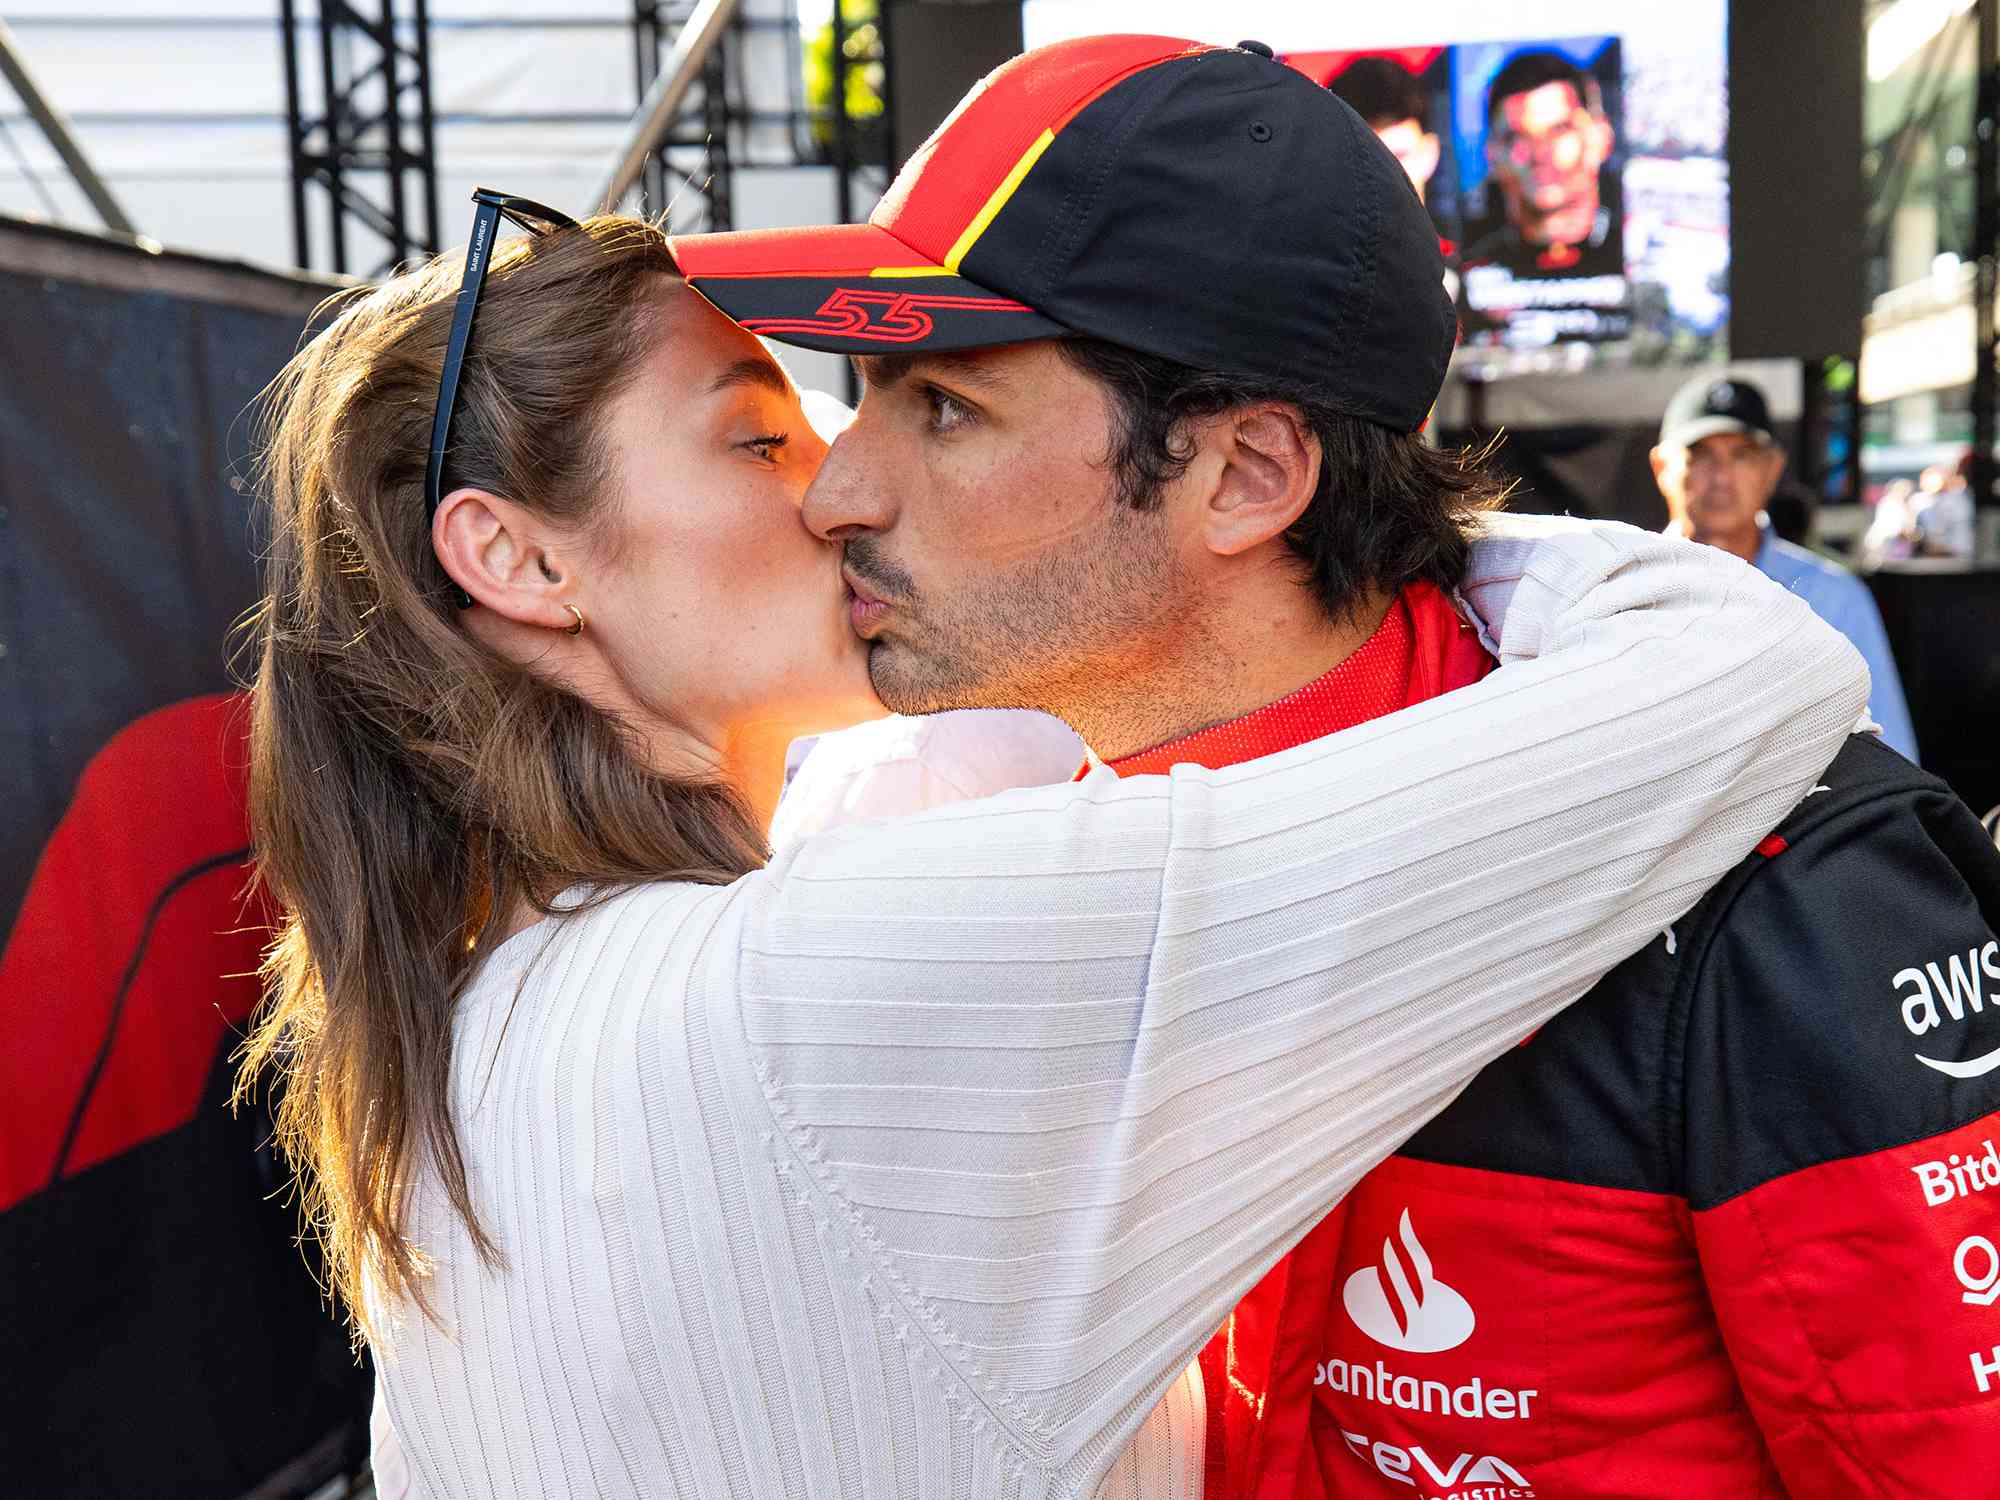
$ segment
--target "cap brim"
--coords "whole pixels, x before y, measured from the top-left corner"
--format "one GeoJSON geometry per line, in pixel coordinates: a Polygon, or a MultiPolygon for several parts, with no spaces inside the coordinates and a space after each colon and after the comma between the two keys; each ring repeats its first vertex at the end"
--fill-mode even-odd
{"type": "Polygon", "coordinates": [[[785,343],[844,354],[878,354],[972,348],[1060,336],[1070,330],[1019,301],[1003,297],[916,254],[891,234],[870,224],[729,232],[675,237],[669,242],[683,276],[704,297],[747,331],[785,343]]]}
{"type": "Polygon", "coordinates": [[[1773,440],[1772,434],[1765,430],[1735,418],[1724,416],[1703,416],[1681,424],[1663,437],[1660,444],[1662,448],[1690,448],[1705,438],[1728,433],[1739,433],[1754,436],[1768,442],[1773,440]]]}

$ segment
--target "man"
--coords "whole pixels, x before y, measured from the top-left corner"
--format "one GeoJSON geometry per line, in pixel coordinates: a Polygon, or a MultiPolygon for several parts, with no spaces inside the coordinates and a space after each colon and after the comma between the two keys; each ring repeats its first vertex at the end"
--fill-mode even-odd
{"type": "Polygon", "coordinates": [[[1440,164],[1441,152],[1439,136],[1427,128],[1425,92],[1414,75],[1394,59],[1377,56],[1358,57],[1326,84],[1329,90],[1349,105],[1389,149],[1406,172],[1420,199],[1428,203],[1428,185],[1440,164]]]}
{"type": "MultiPolygon", "coordinates": [[[[1425,445],[1420,433],[1453,341],[1429,222],[1390,155],[1349,110],[1253,45],[1215,50],[1159,38],[1098,38],[1038,52],[989,78],[917,155],[867,225],[679,242],[690,282],[755,332],[861,355],[866,398],[805,501],[807,524],[841,542],[876,686],[892,710],[1022,705],[1058,712],[1120,773],[1233,764],[1454,690],[1490,665],[1450,604],[1470,511],[1493,498],[1489,480],[1425,445]]],[[[1854,741],[1778,834],[1595,993],[1501,1061],[1336,1209],[1248,1298],[1201,1360],[1209,1398],[1208,1494],[1490,1496],[1922,1493],[1984,1472],[2000,1399],[2000,1326],[1960,1297],[1986,1285],[1978,1235],[2000,1069],[1999,858],[1945,788],[1867,741],[1854,741]]],[[[1400,924],[1422,920],[1424,889],[1382,890],[1379,932],[1354,937],[1394,965],[1400,924]]],[[[1534,838],[1591,840],[1593,829],[1540,827],[1534,838]]]]}
{"type": "Polygon", "coordinates": [[[1776,443],[1765,397],[1751,381],[1705,375],[1686,383],[1670,401],[1651,460],[1653,474],[1669,509],[1673,532],[1736,554],[1807,601],[1818,615],[1843,633],[1865,657],[1872,677],[1871,712],[1882,727],[1882,739],[1912,761],[1917,759],[1917,746],[1893,655],[1878,611],[1865,584],[1837,563],[1775,535],[1765,512],[1787,467],[1784,452],[1776,443]]]}
{"type": "Polygon", "coordinates": [[[1976,552],[1976,514],[1972,491],[1972,454],[1969,450],[1951,467],[1939,465],[1926,468],[1920,476],[1920,497],[1913,520],[1919,557],[1971,559],[1976,552]]]}
{"type": "Polygon", "coordinates": [[[1599,176],[1616,142],[1597,81],[1560,52],[1533,49],[1514,56],[1497,72],[1486,91],[1487,155],[1490,177],[1501,193],[1508,223],[1471,246],[1467,264],[1496,263],[1521,276],[1574,276],[1623,275],[1622,242],[1613,197],[1599,176]]]}

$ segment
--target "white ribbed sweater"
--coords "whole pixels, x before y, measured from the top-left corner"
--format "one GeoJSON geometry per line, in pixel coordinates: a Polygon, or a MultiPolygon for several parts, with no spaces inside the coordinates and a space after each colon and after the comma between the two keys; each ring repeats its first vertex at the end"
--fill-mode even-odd
{"type": "Polygon", "coordinates": [[[1726,555],[1634,531],[1503,518],[1477,547],[1465,590],[1505,665],[1481,684],[1300,749],[1234,768],[1036,789],[811,838],[727,889],[653,884],[498,947],[463,1000],[452,1091],[474,1201],[506,1264],[485,1266],[431,1180],[411,1192],[411,1233],[438,1261],[430,1289],[443,1329],[405,1308],[379,1344],[382,1488],[423,1496],[901,1497],[1199,1496],[1202,1400],[1190,1357],[1240,1295],[1365,1172],[1449,1102],[1470,1076],[1680,915],[1809,789],[1868,696],[1859,657],[1794,598],[1726,555]]]}

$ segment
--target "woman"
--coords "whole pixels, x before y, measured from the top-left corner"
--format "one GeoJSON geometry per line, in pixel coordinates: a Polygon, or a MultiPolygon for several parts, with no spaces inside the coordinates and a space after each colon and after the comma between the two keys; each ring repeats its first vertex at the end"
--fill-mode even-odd
{"type": "Polygon", "coordinates": [[[452,338],[456,258],[409,274],[350,304],[275,387],[268,481],[274,514],[255,694],[253,800],[261,872],[289,916],[266,970],[273,1001],[244,1063],[284,1073],[283,1123],[345,1299],[375,1350],[385,1402],[421,1495],[927,1495],[1198,1494],[1201,1404],[1192,1351],[1273,1258],[1471,1076],[1685,909],[1811,786],[1866,698],[1852,655],[1799,605],[1730,561],[1623,530],[1479,544],[1469,585],[1509,666],[1449,699],[1238,770],[1041,789],[804,841],[759,869],[787,740],[874,713],[861,644],[844,624],[838,552],[800,524],[798,503],[824,450],[761,348],[679,284],[663,237],[645,223],[605,216],[498,252],[456,396],[437,400],[452,338]],[[437,407],[456,419],[428,521],[423,453],[437,407]],[[1553,709],[1594,719],[1552,743],[1553,709]]]}

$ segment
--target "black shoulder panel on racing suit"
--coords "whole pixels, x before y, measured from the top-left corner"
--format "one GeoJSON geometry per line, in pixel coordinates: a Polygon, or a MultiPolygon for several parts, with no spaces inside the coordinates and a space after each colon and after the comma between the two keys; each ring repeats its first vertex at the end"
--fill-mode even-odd
{"type": "Polygon", "coordinates": [[[1824,778],[1831,790],[1812,796],[1777,830],[1788,846],[1712,895],[1716,908],[1695,939],[1684,993],[1685,1077],[1670,1097],[1686,1113],[1668,1138],[1686,1140],[1685,1190],[1697,1212],[1791,1172],[1926,1139],[2000,1110],[2000,856],[1968,808],[1943,784],[1873,740],[1855,740],[1824,778]]]}
{"type": "MultiPolygon", "coordinates": [[[[1949,946],[1979,958],[1982,907],[2000,913],[2000,855],[1950,789],[1868,735],[1850,739],[1813,793],[1775,831],[1783,852],[1754,854],[1729,873],[1691,912],[1523,1045],[1488,1066],[1453,1105],[1412,1138],[1400,1154],[1441,1164],[1525,1174],[1591,1186],[1691,1195],[1696,1208],[1795,1168],[1928,1135],[2000,1107],[2000,1071],[1978,1080],[1954,1080],[1914,1062],[1891,977],[1935,959],[1949,984],[1949,946]],[[1911,1077],[1862,1120],[1828,1097],[1858,1066],[1911,1077]],[[1901,948],[1944,930],[1939,912],[1957,909],[1964,934],[1921,954],[1901,948]],[[1754,1046],[1723,1045],[1747,1027],[1757,1036],[1754,1046]],[[1926,914],[1913,930],[1913,904],[1926,914]]],[[[1991,1004],[1990,1042],[1951,1022],[1941,996],[1938,1010],[1960,1051],[1929,1050],[1949,1062],[2000,1046],[2000,1012],[1991,1004]]],[[[2000,973],[1985,980],[2000,1003],[2000,973]]]]}

